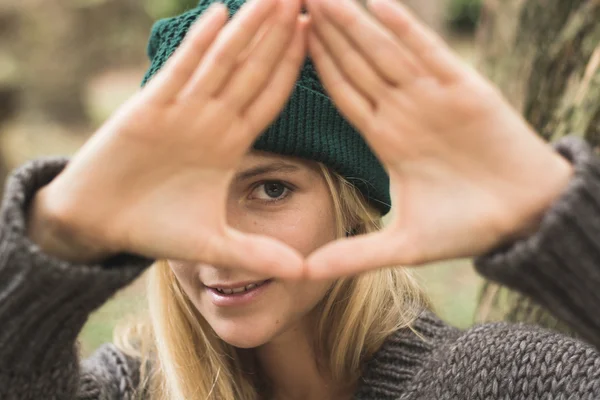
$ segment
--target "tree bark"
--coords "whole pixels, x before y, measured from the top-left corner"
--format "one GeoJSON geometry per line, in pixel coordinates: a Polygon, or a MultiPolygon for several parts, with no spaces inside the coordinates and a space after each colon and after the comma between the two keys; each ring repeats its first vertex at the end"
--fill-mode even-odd
{"type": "MultiPolygon", "coordinates": [[[[543,138],[552,141],[568,134],[580,135],[596,148],[600,146],[600,0],[485,0],[477,40],[481,58],[480,67],[483,73],[490,78],[543,138]]],[[[551,310],[546,310],[517,293],[486,281],[483,286],[476,317],[477,322],[504,320],[530,322],[567,332],[570,328],[552,316],[551,310]]]]}

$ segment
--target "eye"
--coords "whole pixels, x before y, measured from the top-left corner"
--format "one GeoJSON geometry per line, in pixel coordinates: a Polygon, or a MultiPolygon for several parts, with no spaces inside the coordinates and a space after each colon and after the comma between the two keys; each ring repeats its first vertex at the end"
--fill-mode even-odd
{"type": "Polygon", "coordinates": [[[250,195],[250,199],[257,199],[261,201],[270,202],[282,200],[288,196],[292,189],[285,184],[279,181],[269,181],[258,184],[254,187],[250,195]]]}

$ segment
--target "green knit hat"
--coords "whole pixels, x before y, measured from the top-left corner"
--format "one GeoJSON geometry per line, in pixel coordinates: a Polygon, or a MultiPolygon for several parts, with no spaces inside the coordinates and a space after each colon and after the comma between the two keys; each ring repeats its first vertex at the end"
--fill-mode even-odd
{"type": "MultiPolygon", "coordinates": [[[[359,189],[369,202],[385,215],[390,210],[389,178],[383,167],[362,137],[339,112],[327,94],[319,80],[313,63],[308,58],[302,69],[294,90],[287,104],[276,120],[257,140],[253,145],[255,149],[288,156],[294,156],[320,162],[338,173],[359,189]]],[[[151,64],[143,79],[142,86],[154,76],[179,45],[193,22],[216,0],[200,0],[198,6],[176,17],[159,20],[152,29],[148,47],[148,54],[151,64]]],[[[241,6],[245,0],[221,0],[228,8],[232,16],[241,6]]]]}

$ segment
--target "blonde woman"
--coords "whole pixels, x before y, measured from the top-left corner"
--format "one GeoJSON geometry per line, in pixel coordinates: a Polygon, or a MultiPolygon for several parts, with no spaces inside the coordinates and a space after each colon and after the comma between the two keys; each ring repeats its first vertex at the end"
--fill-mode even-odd
{"type": "Polygon", "coordinates": [[[60,158],[34,161],[15,172],[8,185],[2,214],[0,264],[0,399],[246,399],[476,399],[591,398],[600,396],[600,338],[599,299],[600,168],[586,145],[572,138],[555,145],[560,154],[541,141],[489,83],[459,61],[445,45],[393,0],[371,0],[367,11],[351,0],[307,0],[305,16],[299,0],[226,0],[234,15],[228,23],[227,7],[204,0],[193,11],[155,24],[148,49],[152,60],[143,89],[119,110],[68,163],[60,158]],[[491,324],[460,331],[436,319],[410,275],[400,265],[475,255],[480,273],[526,292],[577,328],[586,343],[524,325],[491,324]],[[89,313],[148,269],[149,318],[80,363],[74,342],[89,313]],[[381,219],[392,203],[396,209],[390,225],[381,230],[381,219]]]}

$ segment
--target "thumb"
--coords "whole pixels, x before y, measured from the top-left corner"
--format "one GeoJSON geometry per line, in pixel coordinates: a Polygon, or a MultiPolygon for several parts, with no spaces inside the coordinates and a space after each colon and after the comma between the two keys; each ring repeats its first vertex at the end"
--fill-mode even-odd
{"type": "Polygon", "coordinates": [[[239,268],[254,272],[264,276],[271,276],[289,279],[300,278],[303,272],[304,264],[304,259],[299,252],[280,241],[267,236],[243,233],[228,227],[224,240],[220,242],[215,254],[216,262],[220,265],[227,265],[233,268],[239,268]]]}
{"type": "Polygon", "coordinates": [[[392,234],[388,229],[379,232],[355,237],[336,240],[318,249],[308,257],[305,267],[305,279],[325,279],[346,276],[386,267],[394,267],[406,264],[412,264],[411,260],[413,260],[407,240],[403,240],[397,233],[392,234]]]}

